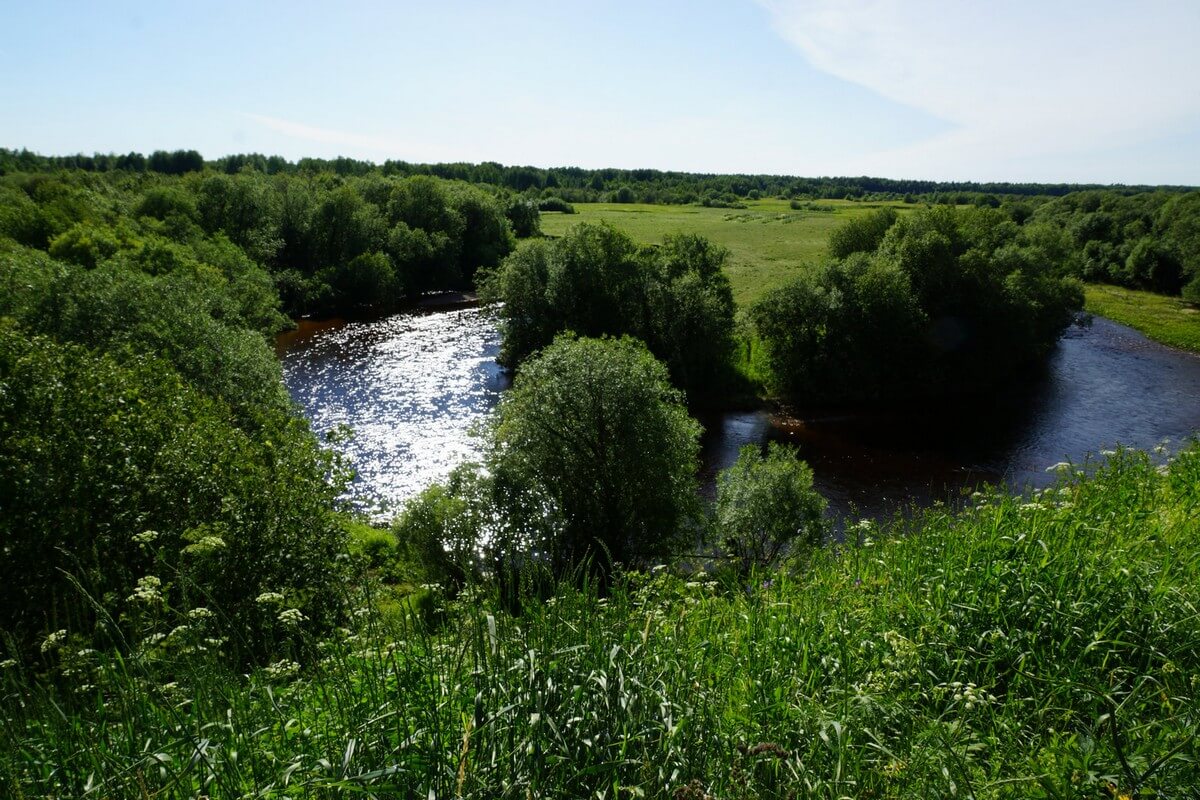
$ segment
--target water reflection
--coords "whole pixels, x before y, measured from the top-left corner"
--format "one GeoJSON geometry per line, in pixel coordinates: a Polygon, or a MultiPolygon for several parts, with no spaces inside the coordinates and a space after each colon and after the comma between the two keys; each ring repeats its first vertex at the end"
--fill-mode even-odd
{"type": "Polygon", "coordinates": [[[1016,488],[1046,486],[1055,479],[1045,468],[1060,461],[1083,462],[1090,455],[1119,444],[1148,450],[1165,441],[1176,446],[1200,429],[1200,358],[1161,346],[1127,328],[1098,317],[1092,327],[1069,329],[1040,377],[982,400],[913,412],[861,414],[798,419],[758,412],[705,419],[704,461],[708,480],[735,459],[740,445],[774,440],[792,442],[815,470],[815,482],[835,512],[884,517],[911,500],[922,506],[937,500],[951,501],[983,482],[1003,483],[1016,488]]]}
{"type": "MultiPolygon", "coordinates": [[[[1118,444],[1148,449],[1167,439],[1176,445],[1200,429],[1200,358],[1158,345],[1125,327],[1098,318],[1091,328],[1069,330],[1040,378],[979,401],[917,412],[834,415],[797,419],[761,412],[743,412],[704,417],[703,478],[709,495],[717,472],[735,461],[740,446],[774,440],[794,443],[815,471],[816,483],[836,514],[886,515],[909,502],[950,501],[982,482],[1043,486],[1054,480],[1045,467],[1063,460],[1081,462],[1090,454],[1118,444]]],[[[287,388],[320,433],[345,423],[357,432],[344,450],[359,473],[352,490],[354,499],[380,516],[478,453],[479,442],[469,431],[488,417],[507,382],[495,361],[500,339],[490,319],[476,308],[434,313],[399,315],[372,322],[307,323],[278,340],[287,388]]]]}
{"type": "Polygon", "coordinates": [[[478,455],[479,443],[471,430],[489,414],[508,380],[495,362],[500,340],[493,323],[477,308],[432,313],[395,315],[378,321],[302,323],[300,329],[280,337],[278,348],[288,391],[320,434],[342,424],[352,427],[355,436],[343,449],[358,474],[350,493],[359,505],[378,517],[388,516],[400,503],[446,475],[455,466],[478,455]]]}

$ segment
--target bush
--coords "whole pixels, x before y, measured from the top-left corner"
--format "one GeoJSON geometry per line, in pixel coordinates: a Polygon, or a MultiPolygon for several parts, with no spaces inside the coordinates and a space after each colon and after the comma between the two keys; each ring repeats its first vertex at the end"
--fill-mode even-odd
{"type": "Polygon", "coordinates": [[[575,208],[565,200],[559,197],[552,196],[542,198],[538,204],[539,211],[544,212],[560,212],[566,214],[576,214],[575,208]]]}
{"type": "Polygon", "coordinates": [[[872,252],[879,246],[887,232],[898,219],[898,215],[894,208],[886,207],[848,221],[833,231],[830,235],[828,246],[830,257],[839,259],[861,252],[872,252]]]}
{"type": "Polygon", "coordinates": [[[527,519],[532,529],[550,538],[525,544],[524,558],[546,558],[559,577],[584,564],[638,563],[667,552],[686,538],[697,511],[696,478],[700,426],[685,413],[680,392],[671,388],[666,369],[636,339],[586,339],[562,335],[536,357],[527,361],[500,405],[490,465],[503,506],[523,505],[521,512],[505,515],[511,519],[527,519]],[[538,522],[549,515],[561,519],[561,525],[546,529],[538,522]]]}
{"type": "Polygon", "coordinates": [[[258,436],[243,432],[226,404],[196,392],[164,361],[143,355],[123,363],[81,347],[25,335],[9,323],[0,328],[0,496],[7,498],[0,522],[0,546],[5,554],[4,580],[0,581],[0,627],[28,654],[47,632],[65,628],[101,647],[135,642],[172,629],[191,608],[208,608],[223,620],[221,649],[237,662],[264,658],[299,631],[279,624],[276,614],[289,606],[302,613],[307,633],[326,631],[340,618],[343,579],[338,554],[344,552],[344,531],[331,511],[337,490],[324,479],[331,465],[303,423],[282,412],[258,411],[258,436]],[[256,599],[266,591],[280,594],[281,609],[265,609],[256,599]]]}
{"type": "Polygon", "coordinates": [[[519,238],[526,238],[539,235],[541,231],[540,227],[539,204],[523,198],[518,198],[511,201],[508,205],[505,213],[515,235],[519,238]]]}
{"type": "Polygon", "coordinates": [[[727,554],[732,557],[740,576],[744,578],[754,570],[769,568],[795,542],[811,548],[822,543],[828,527],[823,517],[826,501],[813,487],[813,473],[806,463],[798,459],[795,449],[771,442],[764,457],[758,446],[750,445],[743,447],[735,464],[720,473],[717,483],[716,523],[718,536],[727,554]]]}
{"type": "MultiPolygon", "coordinates": [[[[776,394],[799,403],[875,403],[976,392],[998,384],[1047,355],[1083,303],[1082,290],[1076,281],[1059,277],[1042,239],[1029,239],[1002,211],[987,209],[957,210],[941,207],[917,212],[891,225],[873,253],[858,252],[813,270],[764,296],[751,310],[750,316],[767,352],[768,383],[776,394]]],[[[847,238],[846,248],[863,246],[882,229],[883,218],[877,218],[877,227],[857,226],[847,238]]]]}

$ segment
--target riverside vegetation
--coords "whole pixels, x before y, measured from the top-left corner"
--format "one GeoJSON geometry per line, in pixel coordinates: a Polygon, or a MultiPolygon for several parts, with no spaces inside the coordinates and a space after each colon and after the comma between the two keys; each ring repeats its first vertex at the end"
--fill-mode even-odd
{"type": "Polygon", "coordinates": [[[1064,465],[1061,484],[1034,497],[983,496],[960,514],[936,508],[897,528],[862,525],[843,546],[813,550],[747,584],[657,570],[619,574],[604,597],[571,582],[514,617],[486,585],[450,595],[431,587],[416,613],[386,613],[363,592],[357,625],[310,644],[315,656],[301,664],[286,657],[243,677],[209,654],[180,649],[155,664],[140,647],[122,659],[80,650],[71,640],[49,640],[44,657],[63,671],[63,680],[49,685],[24,667],[5,666],[0,778],[9,796],[304,797],[868,797],[1186,797],[1200,781],[1197,721],[1200,632],[1195,611],[1200,580],[1200,450],[1192,447],[1161,470],[1143,453],[1120,452],[1088,466],[1089,478],[1064,465]]]}
{"type": "MultiPolygon", "coordinates": [[[[802,270],[737,314],[727,249],[691,234],[642,243],[611,227],[584,224],[517,248],[516,235],[536,237],[543,209],[574,210],[541,194],[384,170],[306,170],[254,161],[210,165],[183,153],[0,178],[0,545],[1,787],[8,796],[670,796],[1070,796],[1174,794],[1196,784],[1196,534],[1200,448],[1185,448],[1169,463],[1126,451],[1063,473],[1059,487],[1032,497],[986,494],[958,513],[938,508],[888,526],[854,525],[835,547],[808,469],[789,449],[746,450],[720,479],[713,509],[696,495],[697,427],[684,404],[761,388],[795,403],[874,404],[889,398],[970,397],[1044,357],[1083,300],[1077,278],[1089,247],[1103,255],[1107,278],[1169,291],[1192,285],[1190,200],[1145,201],[1152,226],[1092,224],[1110,200],[1066,197],[1026,207],[980,194],[970,208],[867,209],[831,232],[826,262],[802,270]],[[486,434],[484,457],[418,497],[387,530],[366,526],[336,499],[348,471],[311,433],[288,400],[267,342],[293,312],[391,308],[428,290],[477,286],[496,302],[514,383],[486,434]],[[1073,232],[1087,219],[1111,248],[1073,232]]],[[[7,172],[34,157],[3,152],[7,172]]]]}

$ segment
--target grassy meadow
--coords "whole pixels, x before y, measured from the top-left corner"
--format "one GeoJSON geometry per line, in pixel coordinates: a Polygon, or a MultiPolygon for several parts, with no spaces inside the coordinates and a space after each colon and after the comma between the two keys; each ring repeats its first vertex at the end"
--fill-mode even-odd
{"type": "Polygon", "coordinates": [[[1200,353],[1200,310],[1185,303],[1181,298],[1109,285],[1093,284],[1087,286],[1085,307],[1088,312],[1105,317],[1138,330],[1150,338],[1176,348],[1200,353]]]}
{"type": "Polygon", "coordinates": [[[806,265],[825,256],[830,231],[849,219],[888,204],[902,212],[917,207],[900,203],[857,202],[840,200],[814,201],[805,208],[792,209],[788,200],[745,200],[746,209],[711,208],[693,205],[683,206],[601,203],[575,205],[576,214],[544,213],[541,222],[543,233],[552,236],[561,235],[580,222],[607,222],[642,243],[659,243],[666,234],[685,233],[701,235],[728,248],[732,254],[728,271],[737,305],[744,307],[770,289],[783,284],[806,265]]]}
{"type": "Polygon", "coordinates": [[[961,513],[937,508],[896,528],[861,524],[851,530],[858,543],[812,551],[786,568],[741,584],[659,570],[625,576],[609,594],[563,588],[551,602],[529,603],[518,617],[504,613],[489,596],[425,594],[421,603],[384,615],[364,596],[357,626],[314,646],[321,655],[307,668],[286,657],[243,678],[193,653],[148,663],[141,648],[118,660],[49,639],[42,653],[61,668],[59,682],[36,681],[11,663],[0,665],[0,796],[127,798],[674,798],[1091,798],[1192,797],[1200,780],[1200,534],[1200,448],[1191,448],[1166,467],[1144,453],[1117,452],[1083,470],[1059,464],[1060,485],[1029,497],[979,496],[961,513]]]}

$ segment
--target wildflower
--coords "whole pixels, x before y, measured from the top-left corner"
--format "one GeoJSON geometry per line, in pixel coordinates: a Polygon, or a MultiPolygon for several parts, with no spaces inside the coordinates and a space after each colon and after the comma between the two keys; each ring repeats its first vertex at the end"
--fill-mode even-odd
{"type": "Polygon", "coordinates": [[[212,611],[204,607],[198,607],[188,611],[187,615],[191,620],[198,621],[210,619],[214,617],[214,615],[212,611]]]}
{"type": "Polygon", "coordinates": [[[17,666],[18,662],[14,659],[10,658],[0,662],[0,670],[5,670],[13,668],[17,666]]]}
{"type": "Polygon", "coordinates": [[[139,545],[147,545],[153,543],[159,536],[159,532],[152,530],[145,530],[132,536],[132,541],[139,545]]]}
{"type": "Polygon", "coordinates": [[[140,603],[148,605],[162,603],[161,581],[157,576],[149,575],[139,579],[134,593],[127,597],[127,601],[133,603],[140,603]]]}
{"type": "Polygon", "coordinates": [[[256,603],[263,605],[278,605],[283,603],[284,597],[281,593],[272,591],[264,592],[257,596],[256,603]]]}
{"type": "Polygon", "coordinates": [[[289,608],[280,612],[277,617],[278,621],[287,628],[298,628],[307,618],[299,609],[289,608]]]}
{"type": "Polygon", "coordinates": [[[264,671],[268,678],[272,680],[289,680],[297,676],[301,667],[297,662],[287,659],[283,659],[267,666],[264,671]]]}
{"type": "Polygon", "coordinates": [[[61,647],[67,636],[67,631],[63,628],[48,635],[41,645],[41,652],[44,654],[57,649],[61,647]]]}
{"type": "Polygon", "coordinates": [[[184,550],[185,553],[197,555],[208,555],[218,550],[226,548],[227,544],[221,537],[213,535],[205,535],[198,541],[188,546],[184,550]]]}

